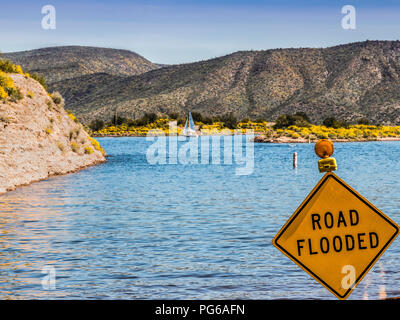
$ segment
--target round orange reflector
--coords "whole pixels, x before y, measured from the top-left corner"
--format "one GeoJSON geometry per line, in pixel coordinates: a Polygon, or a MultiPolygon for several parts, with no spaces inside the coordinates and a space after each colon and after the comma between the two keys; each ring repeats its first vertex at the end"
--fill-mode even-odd
{"type": "Polygon", "coordinates": [[[324,139],[320,140],[315,144],[315,153],[321,158],[327,158],[331,156],[334,152],[334,145],[331,141],[324,139]]]}

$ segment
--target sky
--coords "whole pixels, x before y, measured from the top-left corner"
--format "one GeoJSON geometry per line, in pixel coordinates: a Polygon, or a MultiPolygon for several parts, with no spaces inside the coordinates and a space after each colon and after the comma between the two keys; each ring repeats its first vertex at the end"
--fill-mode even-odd
{"type": "Polygon", "coordinates": [[[51,46],[72,45],[96,46],[132,50],[153,62],[169,64],[184,63],[208,59],[228,54],[240,50],[260,50],[276,48],[303,47],[324,47],[358,41],[368,40],[400,40],[400,1],[386,0],[375,1],[369,0],[246,0],[163,0],[122,0],[106,1],[78,0],[61,1],[57,0],[16,0],[10,1],[0,0],[0,52],[7,52],[27,50],[51,46]],[[48,30],[42,28],[42,8],[46,5],[52,5],[56,10],[56,28],[48,30]],[[344,5],[353,5],[356,11],[356,29],[344,29],[341,22],[344,15],[341,11],[344,5]]]}

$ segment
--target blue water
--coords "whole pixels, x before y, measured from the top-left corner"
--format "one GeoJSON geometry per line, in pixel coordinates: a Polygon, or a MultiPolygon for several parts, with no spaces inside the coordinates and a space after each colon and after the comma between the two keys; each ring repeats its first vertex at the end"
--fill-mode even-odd
{"type": "MultiPolygon", "coordinates": [[[[228,164],[150,165],[146,159],[146,151],[151,143],[144,138],[99,138],[100,142],[110,156],[107,163],[73,174],[55,177],[16,190],[0,197],[0,299],[7,299],[202,299],[335,299],[329,292],[271,245],[272,238],[320,179],[312,144],[256,144],[254,148],[255,160],[253,174],[240,176],[235,174],[237,166],[228,164]],[[44,265],[55,269],[55,289],[47,290],[42,285],[44,265]],[[292,169],[292,152],[298,152],[298,169],[292,169]]],[[[335,154],[339,167],[337,174],[395,221],[400,224],[400,142],[370,142],[366,143],[337,143],[335,154]]],[[[349,299],[355,299],[400,296],[400,247],[398,238],[353,292],[349,299]]]]}

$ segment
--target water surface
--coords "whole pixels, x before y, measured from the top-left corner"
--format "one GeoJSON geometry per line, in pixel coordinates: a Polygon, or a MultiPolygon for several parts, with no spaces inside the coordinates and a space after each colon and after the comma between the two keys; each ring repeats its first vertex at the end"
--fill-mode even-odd
{"type": "MultiPolygon", "coordinates": [[[[55,177],[16,190],[0,197],[0,256],[0,299],[21,299],[210,299],[335,299],[330,293],[271,245],[272,238],[320,179],[312,144],[256,144],[254,171],[251,175],[237,176],[234,165],[168,165],[149,165],[146,159],[146,150],[151,143],[144,138],[99,138],[100,142],[110,156],[107,163],[73,174],[55,177]],[[41,283],[44,276],[41,271],[44,266],[54,267],[56,272],[56,290],[44,290],[41,283]],[[299,166],[296,170],[292,168],[292,153],[297,151],[299,166]]],[[[336,173],[395,221],[400,224],[400,196],[399,189],[400,167],[400,142],[336,143],[335,156],[340,167],[336,173]]],[[[377,299],[381,296],[400,296],[400,247],[397,239],[351,295],[351,299],[377,299]]]]}

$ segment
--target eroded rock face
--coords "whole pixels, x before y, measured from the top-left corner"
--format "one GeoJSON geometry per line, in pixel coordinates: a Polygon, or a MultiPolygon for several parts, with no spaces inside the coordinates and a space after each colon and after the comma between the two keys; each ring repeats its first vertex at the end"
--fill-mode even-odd
{"type": "Polygon", "coordinates": [[[102,150],[95,140],[91,139],[80,124],[73,120],[61,105],[55,104],[52,99],[40,84],[34,80],[18,74],[11,74],[12,78],[16,87],[20,89],[24,99],[14,102],[0,100],[0,195],[19,186],[47,178],[52,175],[64,174],[106,161],[102,150]]]}

